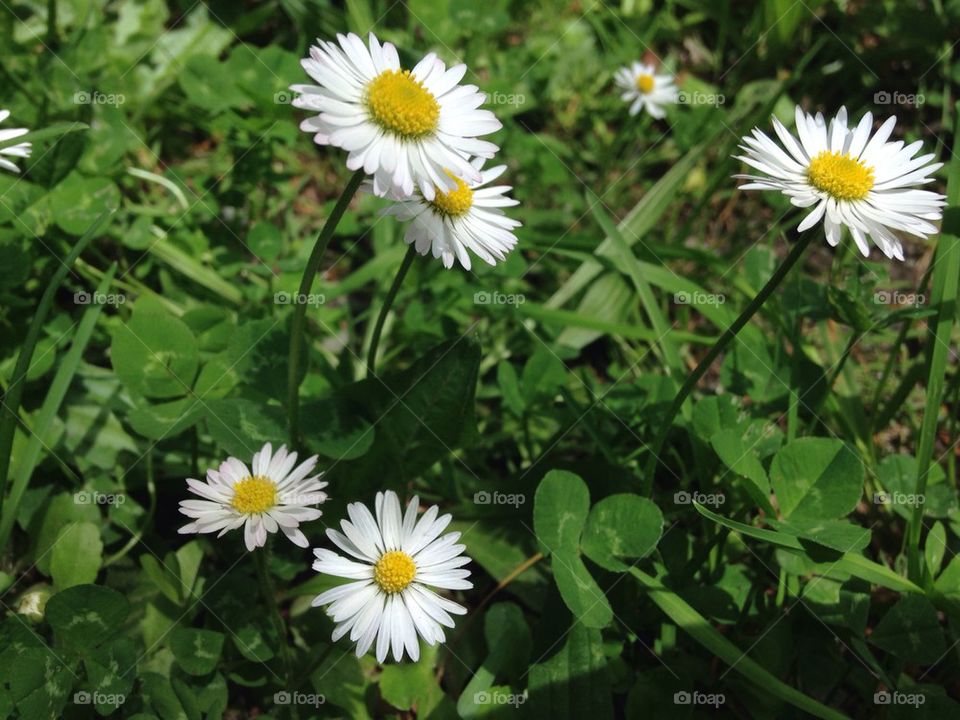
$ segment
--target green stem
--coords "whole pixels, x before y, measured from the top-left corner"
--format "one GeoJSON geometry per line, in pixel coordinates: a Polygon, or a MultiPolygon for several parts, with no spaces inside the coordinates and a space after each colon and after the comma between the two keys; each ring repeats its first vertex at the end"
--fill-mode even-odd
{"type": "Polygon", "coordinates": [[[20,351],[10,384],[3,400],[3,406],[0,410],[0,514],[1,516],[6,493],[14,436],[18,420],[18,413],[32,358],[44,323],[53,303],[55,295],[73,264],[94,237],[99,234],[111,212],[107,211],[100,215],[76,243],[50,279],[42,296],[20,351]]]}
{"type": "MultiPolygon", "coordinates": [[[[280,612],[276,590],[269,568],[269,559],[271,544],[269,538],[267,544],[251,553],[253,557],[257,575],[263,596],[268,606],[268,610],[280,648],[280,656],[283,664],[286,683],[286,691],[291,692],[295,691],[294,678],[294,667],[287,640],[286,625],[280,612]]],[[[290,705],[291,714],[295,714],[295,705],[290,705]]]]}
{"type": "Polygon", "coordinates": [[[352,176],[319,234],[305,268],[294,307],[291,329],[289,353],[288,382],[288,425],[291,445],[297,446],[299,430],[299,371],[302,349],[306,343],[303,334],[307,304],[303,298],[310,293],[314,279],[333,233],[364,178],[364,173],[361,168],[352,176]]]}
{"type": "Polygon", "coordinates": [[[659,456],[674,419],[688,396],[715,360],[730,343],[781,283],[812,241],[819,234],[810,232],[802,235],[783,262],[754,298],[711,348],[693,371],[688,375],[665,416],[660,422],[660,433],[651,449],[651,453],[646,464],[643,481],[643,494],[649,495],[652,489],[654,474],[658,466],[659,456]]]}
{"type": "Polygon", "coordinates": [[[367,359],[367,376],[373,376],[379,342],[386,319],[401,285],[412,264],[416,254],[415,246],[411,243],[406,253],[380,310],[373,333],[367,359]]]}
{"type": "MultiPolygon", "coordinates": [[[[928,325],[928,380],[926,390],[926,401],[916,453],[917,476],[915,493],[920,499],[924,496],[931,467],[947,370],[950,360],[950,345],[956,319],[958,298],[960,291],[960,197],[960,158],[953,156],[948,166],[947,191],[947,207],[944,212],[932,276],[932,306],[938,311],[934,321],[928,325]]],[[[916,583],[920,583],[924,574],[922,559],[919,547],[923,521],[924,505],[917,502],[911,514],[906,533],[908,576],[916,583]]],[[[960,101],[954,107],[955,119],[954,138],[960,137],[960,101]]]]}

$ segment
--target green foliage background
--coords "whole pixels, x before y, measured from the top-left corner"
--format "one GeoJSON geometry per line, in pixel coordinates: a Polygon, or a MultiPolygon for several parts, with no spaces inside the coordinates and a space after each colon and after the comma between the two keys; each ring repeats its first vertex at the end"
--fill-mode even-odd
{"type": "Polygon", "coordinates": [[[0,106],[13,112],[5,127],[56,128],[38,139],[21,176],[0,173],[0,383],[24,387],[0,532],[0,717],[57,718],[384,717],[955,717],[958,710],[960,576],[957,486],[956,207],[947,210],[944,234],[927,243],[909,239],[903,265],[819,243],[706,378],[672,429],[656,478],[642,472],[661,417],[687,372],[768,278],[794,238],[798,216],[783,197],[736,191],[736,143],[773,113],[792,126],[793,107],[898,115],[897,137],[922,141],[946,163],[937,184],[957,205],[960,177],[954,133],[960,1],[699,1],[217,0],[5,0],[0,8],[0,106]],[[302,527],[316,548],[352,503],[387,487],[451,511],[471,557],[475,588],[456,597],[471,610],[441,647],[427,650],[418,664],[356,659],[348,642],[329,645],[332,622],[309,601],[333,582],[310,571],[310,552],[276,542],[269,563],[299,678],[283,677],[282,646],[239,532],[218,540],[177,535],[185,483],[232,454],[247,460],[265,441],[283,442],[291,304],[314,238],[349,176],[341,152],[312,145],[286,88],[307,81],[298,63],[315,37],[372,30],[397,45],[406,66],[428,51],[465,63],[505,126],[496,136],[523,222],[518,249],[498,267],[446,271],[433,258],[417,258],[385,327],[379,379],[361,380],[374,318],[403,255],[402,226],[377,214],[384,201],[360,195],[336,232],[308,309],[308,363],[301,388],[304,451],[320,454],[332,494],[321,520],[302,527]],[[628,117],[610,78],[618,66],[643,57],[661,59],[687,94],[715,101],[677,105],[663,121],[628,117]],[[55,288],[25,380],[14,369],[46,290],[55,288]],[[920,554],[908,569],[907,526],[920,493],[920,554]],[[284,706],[282,692],[324,697],[317,705],[284,706]],[[923,705],[881,704],[894,691],[923,705]],[[80,241],[89,242],[73,265],[63,261],[80,241]]]}

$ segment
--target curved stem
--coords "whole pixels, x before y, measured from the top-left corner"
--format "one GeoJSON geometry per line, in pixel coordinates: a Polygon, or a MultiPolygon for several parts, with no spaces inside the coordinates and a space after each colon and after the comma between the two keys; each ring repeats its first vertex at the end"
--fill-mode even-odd
{"type": "Polygon", "coordinates": [[[416,254],[415,246],[411,244],[408,249],[399,268],[382,306],[379,313],[373,333],[367,359],[367,376],[373,376],[379,342],[386,319],[401,285],[412,264],[416,254]]]}
{"type": "Polygon", "coordinates": [[[802,235],[783,262],[777,269],[759,292],[711,348],[692,372],[688,375],[672,403],[665,417],[660,420],[660,433],[651,449],[651,453],[646,464],[643,481],[643,495],[649,495],[653,485],[653,478],[659,462],[659,456],[674,419],[688,396],[715,360],[730,343],[781,283],[818,233],[807,233],[802,235]]]}
{"type": "Polygon", "coordinates": [[[302,337],[307,306],[304,296],[309,294],[316,274],[330,240],[339,222],[364,178],[364,173],[362,169],[353,174],[318,236],[306,265],[299,289],[298,297],[294,299],[294,312],[291,327],[288,370],[288,426],[291,445],[296,446],[298,438],[299,410],[299,370],[302,348],[305,343],[302,337]]]}

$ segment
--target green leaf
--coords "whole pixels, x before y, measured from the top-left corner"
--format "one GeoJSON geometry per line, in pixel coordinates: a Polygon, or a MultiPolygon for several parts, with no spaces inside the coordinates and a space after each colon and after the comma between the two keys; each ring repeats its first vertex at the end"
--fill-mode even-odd
{"type": "Polygon", "coordinates": [[[783,447],[774,458],[770,472],[770,479],[778,500],[780,509],[785,518],[830,519],[838,518],[852,511],[861,497],[864,477],[863,463],[854,450],[839,440],[813,437],[798,439],[783,447]]]}
{"type": "Polygon", "coordinates": [[[146,303],[142,298],[135,307],[130,321],[115,330],[111,347],[111,357],[116,374],[132,393],[149,398],[170,398],[184,396],[190,392],[199,362],[195,338],[189,328],[179,319],[161,310],[155,302],[146,303]]]}
{"type": "Polygon", "coordinates": [[[443,692],[438,683],[434,670],[437,651],[437,647],[424,645],[421,649],[423,654],[418,662],[404,663],[390,663],[385,666],[380,677],[379,687],[384,699],[392,706],[402,710],[410,710],[416,707],[418,716],[429,717],[430,712],[437,706],[443,697],[443,692]]]}
{"type": "Polygon", "coordinates": [[[891,653],[901,660],[925,664],[929,664],[941,659],[946,647],[936,610],[929,600],[922,595],[910,594],[902,597],[883,617],[870,636],[870,642],[891,653]]]}
{"type": "Polygon", "coordinates": [[[112,212],[119,207],[121,197],[119,190],[111,179],[103,177],[88,178],[74,172],[56,186],[50,195],[49,201],[53,209],[54,220],[63,231],[75,236],[82,236],[94,222],[106,212],[112,212]]]}
{"type": "Polygon", "coordinates": [[[785,533],[798,538],[811,540],[825,546],[839,551],[843,553],[860,551],[864,549],[870,544],[871,536],[871,531],[867,528],[848,522],[831,520],[817,520],[810,518],[801,517],[785,521],[777,521],[772,518],[767,519],[768,523],[785,533]]]}
{"type": "Polygon", "coordinates": [[[90,522],[77,522],[64,526],[58,536],[53,548],[50,569],[56,587],[62,590],[70,587],[94,582],[102,564],[102,554],[103,546],[98,525],[90,522]]]}
{"type": "Polygon", "coordinates": [[[474,399],[480,363],[480,349],[474,342],[465,338],[435,346],[404,371],[387,374],[338,388],[338,401],[354,408],[355,428],[363,421],[376,427],[375,439],[369,450],[356,460],[337,462],[334,467],[337,477],[348,478],[357,492],[388,487],[398,487],[417,478],[440,459],[449,457],[475,430],[474,399]]]}
{"type": "Polygon", "coordinates": [[[946,530],[942,523],[936,522],[927,535],[925,542],[924,551],[925,565],[929,573],[931,578],[936,577],[940,570],[947,548],[946,530]]]}
{"type": "Polygon", "coordinates": [[[243,458],[251,457],[267,442],[276,443],[286,437],[286,432],[283,414],[279,407],[268,405],[244,398],[211,400],[206,403],[208,413],[207,424],[210,433],[221,448],[230,455],[243,458]]]}
{"type": "Polygon", "coordinates": [[[119,630],[129,611],[129,603],[123,595],[107,587],[87,584],[72,587],[54,594],[46,605],[45,618],[61,641],[78,649],[92,648],[103,643],[119,630]]]}
{"type": "Polygon", "coordinates": [[[375,440],[375,430],[374,426],[355,414],[352,407],[340,396],[329,397],[302,404],[300,427],[309,447],[326,457],[338,460],[352,460],[360,457],[370,450],[375,440]]]}
{"type": "Polygon", "coordinates": [[[629,566],[620,559],[636,560],[647,556],[656,546],[662,533],[663,517],[659,508],[649,499],[633,494],[616,494],[598,501],[590,511],[581,542],[584,554],[600,566],[612,571],[625,572],[629,566]]]}
{"type": "Polygon", "coordinates": [[[611,700],[609,671],[600,632],[574,620],[562,642],[549,650],[547,655],[531,667],[529,672],[528,699],[529,706],[524,708],[523,716],[543,720],[581,720],[585,718],[606,718],[614,716],[611,700]]]}
{"type": "Polygon", "coordinates": [[[170,647],[179,666],[190,675],[204,675],[212,671],[217,665],[220,659],[225,637],[223,633],[204,629],[184,628],[177,628],[170,634],[170,647]]]}
{"type": "Polygon", "coordinates": [[[576,551],[579,546],[581,533],[584,527],[589,511],[589,490],[583,480],[575,474],[561,470],[552,470],[546,474],[536,490],[534,501],[534,528],[539,542],[545,555],[564,549],[576,551]]]}
{"type": "Polygon", "coordinates": [[[613,620],[613,612],[608,600],[589,572],[577,552],[568,548],[561,548],[552,554],[551,566],[556,583],[564,602],[576,618],[588,628],[604,628],[613,620]]]}
{"type": "MultiPolygon", "coordinates": [[[[847,572],[868,582],[888,588],[897,592],[922,592],[921,588],[887,567],[871,561],[855,553],[840,553],[839,557],[831,558],[831,567],[841,572],[847,572]]],[[[698,503],[693,504],[700,514],[736,532],[774,545],[792,550],[806,556],[806,548],[798,538],[779,532],[753,527],[721,516],[712,512],[698,503]]]]}

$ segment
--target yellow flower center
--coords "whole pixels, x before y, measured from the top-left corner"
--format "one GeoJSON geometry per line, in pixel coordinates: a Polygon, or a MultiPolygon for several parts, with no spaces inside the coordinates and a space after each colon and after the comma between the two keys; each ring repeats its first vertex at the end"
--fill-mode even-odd
{"type": "Polygon", "coordinates": [[[234,496],[230,503],[238,512],[246,514],[257,514],[265,511],[276,505],[276,485],[269,479],[262,476],[252,476],[238,482],[234,485],[234,496]]]}
{"type": "Polygon", "coordinates": [[[644,94],[648,94],[654,89],[654,78],[652,75],[642,74],[636,78],[636,84],[639,91],[644,94]]]}
{"type": "Polygon", "coordinates": [[[439,214],[451,217],[458,217],[467,213],[472,205],[473,191],[464,181],[447,171],[448,175],[456,182],[456,188],[448,192],[442,191],[438,186],[435,190],[435,198],[430,203],[439,214]]]}
{"type": "Polygon", "coordinates": [[[439,121],[440,107],[434,95],[423,86],[409,71],[386,70],[368,83],[366,90],[366,102],[373,120],[381,127],[405,138],[418,138],[429,134],[436,130],[439,121]]]}
{"type": "Polygon", "coordinates": [[[849,156],[830,151],[823,151],[811,160],[807,172],[809,181],[812,185],[839,200],[855,200],[864,199],[874,185],[874,169],[849,156]]]}
{"type": "Polygon", "coordinates": [[[412,581],[416,572],[416,566],[412,558],[402,551],[389,551],[378,560],[374,567],[374,579],[378,586],[387,593],[395,593],[404,590],[412,581]]]}

